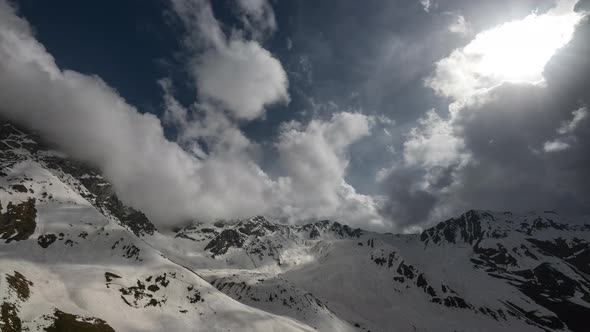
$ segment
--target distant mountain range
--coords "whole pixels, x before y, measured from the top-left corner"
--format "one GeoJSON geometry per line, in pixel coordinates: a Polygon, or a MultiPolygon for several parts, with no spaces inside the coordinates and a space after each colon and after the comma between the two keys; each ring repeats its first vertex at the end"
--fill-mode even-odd
{"type": "Polygon", "coordinates": [[[118,199],[111,185],[98,171],[71,159],[47,145],[37,136],[8,122],[0,122],[0,331],[302,331],[589,331],[586,317],[590,317],[590,225],[579,220],[571,221],[551,211],[521,214],[507,212],[469,211],[456,218],[444,221],[420,234],[408,235],[380,234],[325,220],[298,226],[279,224],[260,216],[239,220],[209,224],[196,223],[171,230],[158,230],[142,212],[127,206],[118,199]]]}

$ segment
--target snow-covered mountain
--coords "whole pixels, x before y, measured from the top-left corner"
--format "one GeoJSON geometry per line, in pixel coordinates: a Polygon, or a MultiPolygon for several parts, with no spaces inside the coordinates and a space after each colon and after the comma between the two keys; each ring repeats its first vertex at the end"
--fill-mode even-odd
{"type": "Polygon", "coordinates": [[[508,212],[470,211],[457,218],[444,221],[420,234],[412,235],[378,234],[326,220],[299,226],[278,224],[261,217],[207,224],[195,223],[171,230],[157,230],[144,214],[123,204],[115,195],[111,185],[95,170],[70,159],[53,149],[36,136],[7,122],[2,122],[0,131],[0,331],[407,331],[588,331],[585,315],[590,313],[590,227],[581,220],[571,221],[553,212],[515,214],[508,212]]]}

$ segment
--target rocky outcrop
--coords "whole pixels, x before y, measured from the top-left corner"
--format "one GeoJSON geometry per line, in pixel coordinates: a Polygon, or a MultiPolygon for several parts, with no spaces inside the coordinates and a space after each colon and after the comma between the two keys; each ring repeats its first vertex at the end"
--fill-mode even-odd
{"type": "MultiPolygon", "coordinates": [[[[35,207],[35,198],[31,198],[26,201],[16,205],[9,202],[7,205],[5,214],[0,212],[0,239],[5,240],[6,244],[14,241],[19,241],[28,239],[34,232],[36,227],[36,221],[37,211],[35,207]]],[[[0,202],[0,211],[2,210],[2,206],[0,202]]]]}

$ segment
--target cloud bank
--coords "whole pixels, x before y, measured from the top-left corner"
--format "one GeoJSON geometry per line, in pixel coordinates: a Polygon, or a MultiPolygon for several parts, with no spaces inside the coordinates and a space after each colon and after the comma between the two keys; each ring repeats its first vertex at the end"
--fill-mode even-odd
{"type": "MultiPolygon", "coordinates": [[[[228,111],[237,119],[251,120],[263,115],[266,106],[278,102],[289,102],[287,75],[280,62],[275,58],[256,41],[245,39],[238,31],[227,37],[215,17],[208,0],[172,0],[172,6],[175,12],[184,24],[186,30],[185,43],[189,54],[188,69],[196,81],[198,95],[201,102],[211,102],[228,111]]],[[[245,17],[254,17],[256,21],[262,20],[267,16],[271,17],[272,9],[266,1],[240,0],[240,5],[245,17]]],[[[266,26],[247,25],[251,31],[265,32],[266,26]]]]}
{"type": "MultiPolygon", "coordinates": [[[[554,8],[545,14],[539,15],[533,13],[522,19],[509,22],[477,34],[469,44],[462,48],[454,50],[449,56],[437,62],[434,74],[426,80],[426,85],[433,89],[437,94],[457,100],[468,98],[477,93],[482,93],[504,82],[543,82],[542,70],[558,48],[562,47],[571,40],[576,24],[582,16],[572,10],[576,2],[569,1],[562,1],[554,8]]],[[[461,26],[460,21],[450,28],[459,31],[461,26]]]]}
{"type": "MultiPolygon", "coordinates": [[[[590,99],[587,90],[590,68],[588,39],[590,31],[588,17],[573,11],[575,2],[563,1],[544,15],[531,15],[520,21],[511,22],[479,34],[465,47],[457,49],[436,64],[436,70],[424,83],[450,100],[448,111],[428,111],[408,133],[403,148],[403,156],[391,167],[380,172],[379,178],[388,192],[388,197],[382,211],[408,230],[450,217],[468,209],[480,209],[526,211],[555,209],[568,214],[587,214],[590,209],[590,191],[587,152],[590,148],[590,125],[587,116],[590,99]],[[497,45],[495,38],[506,34],[505,30],[550,21],[562,29],[558,49],[546,56],[522,60],[541,61],[536,68],[526,67],[521,76],[514,78],[503,74],[504,70],[521,62],[518,54],[511,54],[518,48],[510,48],[511,39],[497,45]],[[506,66],[486,73],[484,63],[501,66],[505,63],[494,63],[496,56],[506,58],[506,66]],[[484,50],[484,40],[499,48],[490,54],[479,54],[475,50],[484,50]],[[494,57],[493,61],[486,60],[486,56],[494,57]],[[507,52],[501,56],[496,52],[507,52]]],[[[528,45],[538,41],[534,35],[528,45]]],[[[556,41],[549,34],[549,43],[556,41]]],[[[533,28],[533,33],[544,30],[533,28]]]]}
{"type": "Polygon", "coordinates": [[[377,226],[383,226],[371,198],[357,193],[345,180],[348,162],[347,147],[370,132],[371,119],[361,114],[339,113],[326,120],[314,120],[307,124],[291,122],[283,127],[276,143],[284,168],[284,175],[271,179],[258,164],[260,149],[241,132],[237,123],[263,116],[266,105],[288,100],[288,81],[279,61],[255,41],[247,40],[240,36],[225,36],[213,15],[209,3],[204,1],[173,1],[173,7],[186,27],[185,43],[188,54],[187,69],[194,77],[199,100],[185,107],[175,98],[173,83],[168,79],[161,79],[160,84],[164,93],[164,122],[177,128],[178,143],[165,139],[161,120],[154,115],[141,113],[100,78],[59,68],[51,55],[35,38],[28,23],[17,16],[14,9],[6,1],[0,1],[0,101],[2,115],[30,127],[74,157],[99,167],[111,182],[122,200],[143,211],[160,226],[191,220],[209,221],[219,218],[231,219],[261,214],[294,222],[310,218],[337,218],[359,226],[370,220],[377,226]]]}

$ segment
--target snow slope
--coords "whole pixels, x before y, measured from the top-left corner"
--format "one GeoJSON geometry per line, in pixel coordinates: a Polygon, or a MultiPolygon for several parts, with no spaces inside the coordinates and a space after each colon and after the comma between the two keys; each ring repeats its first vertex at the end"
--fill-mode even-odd
{"type": "Polygon", "coordinates": [[[108,182],[98,172],[51,149],[39,138],[8,123],[0,124],[0,331],[60,331],[68,328],[78,331],[439,331],[587,331],[585,318],[590,312],[590,226],[583,220],[572,221],[553,212],[515,214],[509,212],[469,211],[459,217],[444,221],[420,234],[412,235],[377,234],[326,220],[299,226],[277,224],[261,216],[239,220],[209,223],[198,222],[171,230],[157,230],[143,214],[119,201],[108,182]]]}
{"type": "MultiPolygon", "coordinates": [[[[4,124],[1,131],[0,198],[2,213],[0,220],[0,300],[1,310],[0,331],[15,331],[70,330],[165,331],[312,331],[310,327],[289,318],[277,316],[240,303],[220,292],[195,273],[168,259],[123,224],[113,213],[101,208],[95,197],[74,177],[50,166],[48,160],[55,162],[59,155],[48,151],[34,151],[39,146],[27,135],[12,126],[4,124]],[[91,204],[87,198],[92,198],[95,204],[91,204]]],[[[80,176],[89,178],[99,176],[90,172],[80,176]]]]}

